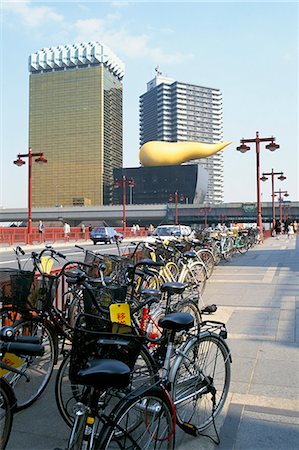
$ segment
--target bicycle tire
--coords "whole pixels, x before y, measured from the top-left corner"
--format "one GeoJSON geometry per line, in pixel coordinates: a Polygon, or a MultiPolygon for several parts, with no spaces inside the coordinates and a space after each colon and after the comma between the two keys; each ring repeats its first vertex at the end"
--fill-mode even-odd
{"type": "Polygon", "coordinates": [[[170,274],[174,281],[176,281],[177,280],[179,276],[180,270],[178,266],[175,262],[171,261],[167,261],[169,262],[166,262],[165,267],[170,274]]]}
{"type": "MultiPolygon", "coordinates": [[[[68,426],[72,428],[74,421],[74,412],[73,407],[78,401],[82,401],[82,397],[84,393],[84,386],[73,384],[69,381],[69,374],[70,352],[64,358],[58,370],[55,383],[55,396],[58,409],[63,419],[68,426]]],[[[156,379],[157,370],[153,359],[146,348],[142,348],[139,356],[135,364],[133,372],[133,378],[134,388],[138,388],[141,386],[152,384],[156,379]]]]}
{"type": "Polygon", "coordinates": [[[232,255],[233,255],[235,249],[234,248],[233,242],[230,240],[228,240],[225,244],[223,248],[223,257],[226,261],[230,261],[232,259],[232,255]]]}
{"type": "Polygon", "coordinates": [[[199,262],[200,261],[196,261],[189,265],[187,270],[182,279],[178,280],[188,285],[185,292],[188,297],[192,297],[194,295],[197,297],[202,295],[204,291],[206,284],[207,278],[205,269],[203,263],[199,262]]]}
{"type": "Polygon", "coordinates": [[[160,289],[162,283],[161,278],[158,271],[156,271],[153,269],[151,269],[151,274],[143,274],[140,278],[140,282],[138,282],[138,276],[137,279],[137,287],[136,292],[137,294],[143,290],[146,289],[160,289]]]}
{"type": "Polygon", "coordinates": [[[186,298],[182,299],[184,300],[179,301],[175,308],[175,312],[187,313],[191,314],[194,318],[194,325],[193,330],[194,334],[198,334],[200,331],[201,324],[202,322],[202,318],[200,310],[198,304],[195,300],[186,298]]]}
{"type": "Polygon", "coordinates": [[[82,292],[81,290],[78,290],[78,292],[69,292],[65,293],[63,297],[63,301],[64,301],[67,306],[65,310],[65,318],[67,322],[70,326],[72,328],[76,327],[75,326],[76,319],[81,312],[84,312],[84,306],[82,292]],[[64,300],[65,296],[66,300],[64,300]]]}
{"type": "Polygon", "coordinates": [[[173,366],[170,375],[170,380],[172,384],[173,394],[173,398],[176,408],[178,420],[178,424],[185,423],[194,425],[199,432],[205,431],[220,412],[223,407],[228,393],[230,382],[230,353],[224,341],[217,334],[211,333],[205,333],[188,341],[173,366]],[[212,394],[208,389],[208,383],[211,388],[216,388],[214,411],[212,394]]]}
{"type": "Polygon", "coordinates": [[[109,418],[110,423],[108,427],[103,428],[95,444],[95,450],[133,449],[162,450],[170,450],[174,449],[175,435],[175,411],[172,403],[167,394],[163,389],[157,387],[153,387],[138,395],[133,395],[120,403],[112,413],[109,418]]]}
{"type": "Polygon", "coordinates": [[[244,254],[249,250],[248,241],[243,235],[239,240],[238,243],[237,249],[240,254],[244,254]]]}
{"type": "Polygon", "coordinates": [[[23,410],[35,402],[45,389],[50,379],[56,358],[57,337],[53,335],[53,331],[51,327],[41,319],[37,318],[31,318],[15,322],[13,326],[15,331],[15,335],[29,335],[41,337],[41,342],[45,350],[43,356],[26,356],[22,357],[24,364],[17,368],[24,372],[29,377],[30,381],[28,383],[25,377],[10,372],[5,375],[6,380],[12,385],[18,402],[17,407],[17,411],[23,410]]]}
{"type": "Polygon", "coordinates": [[[215,260],[213,254],[210,250],[202,249],[200,249],[196,252],[198,256],[202,261],[205,264],[207,272],[207,278],[209,279],[211,276],[213,272],[215,264],[215,260]]]}
{"type": "Polygon", "coordinates": [[[215,264],[218,265],[220,262],[222,258],[222,256],[220,248],[220,241],[216,241],[213,247],[213,255],[215,260],[215,264]]]}
{"type": "Polygon", "coordinates": [[[11,431],[13,420],[13,416],[16,405],[16,399],[14,393],[12,389],[5,379],[1,378],[0,381],[0,431],[1,429],[0,438],[0,446],[1,450],[4,450],[8,442],[11,431]]]}

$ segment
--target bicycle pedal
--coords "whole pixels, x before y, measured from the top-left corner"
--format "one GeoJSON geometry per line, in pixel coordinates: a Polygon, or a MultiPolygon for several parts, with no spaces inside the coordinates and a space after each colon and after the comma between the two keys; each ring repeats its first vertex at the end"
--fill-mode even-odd
{"type": "Polygon", "coordinates": [[[196,437],[198,433],[197,432],[197,427],[190,423],[184,422],[181,425],[181,427],[185,433],[193,436],[196,437]]]}

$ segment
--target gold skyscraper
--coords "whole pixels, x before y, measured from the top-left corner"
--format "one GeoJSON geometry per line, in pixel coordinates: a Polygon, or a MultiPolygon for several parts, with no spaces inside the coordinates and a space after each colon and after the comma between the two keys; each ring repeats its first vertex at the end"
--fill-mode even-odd
{"type": "Polygon", "coordinates": [[[31,55],[29,59],[30,81],[29,104],[29,145],[33,151],[42,151],[49,162],[37,168],[33,163],[33,206],[37,207],[110,204],[112,200],[113,188],[113,168],[122,167],[122,79],[124,75],[124,65],[109,48],[97,42],[85,44],[76,44],[43,49],[31,55]]]}

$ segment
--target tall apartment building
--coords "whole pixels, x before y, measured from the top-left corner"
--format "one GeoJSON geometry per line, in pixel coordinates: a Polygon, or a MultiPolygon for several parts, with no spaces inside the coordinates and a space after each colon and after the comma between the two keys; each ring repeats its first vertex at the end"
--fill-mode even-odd
{"type": "Polygon", "coordinates": [[[41,49],[29,57],[30,84],[29,99],[29,145],[33,151],[43,152],[49,163],[37,168],[33,165],[33,207],[41,207],[60,205],[100,205],[112,203],[113,189],[113,169],[122,167],[123,154],[122,145],[122,81],[124,74],[124,63],[107,47],[97,42],[89,42],[41,49]]]}
{"type": "MultiPolygon", "coordinates": [[[[147,92],[140,96],[140,145],[152,140],[175,142],[184,141],[197,141],[207,143],[214,143],[223,140],[222,120],[223,116],[222,103],[222,95],[219,89],[200,86],[178,82],[170,78],[164,77],[158,70],[156,77],[147,84],[147,92]]],[[[204,201],[215,204],[223,202],[223,156],[221,151],[210,157],[193,162],[199,162],[208,172],[209,176],[207,196],[204,201]]]]}

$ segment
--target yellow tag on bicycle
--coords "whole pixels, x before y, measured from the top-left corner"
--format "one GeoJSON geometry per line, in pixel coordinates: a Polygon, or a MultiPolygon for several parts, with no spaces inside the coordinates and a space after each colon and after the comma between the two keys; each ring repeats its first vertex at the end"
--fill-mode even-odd
{"type": "Polygon", "coordinates": [[[130,326],[131,325],[130,308],[128,303],[116,303],[110,305],[110,318],[112,322],[130,326]]]}
{"type": "Polygon", "coordinates": [[[153,261],[156,261],[156,256],[155,252],[150,252],[150,256],[153,261]]]}
{"type": "MultiPolygon", "coordinates": [[[[24,361],[20,358],[14,354],[10,353],[5,353],[3,359],[2,357],[2,362],[7,365],[12,367],[17,368],[24,364],[24,361]]],[[[9,370],[4,369],[0,369],[0,377],[9,372],[9,370]]]]}
{"type": "Polygon", "coordinates": [[[54,259],[48,256],[45,256],[41,258],[41,268],[44,274],[50,274],[54,261],[54,259]]]}

